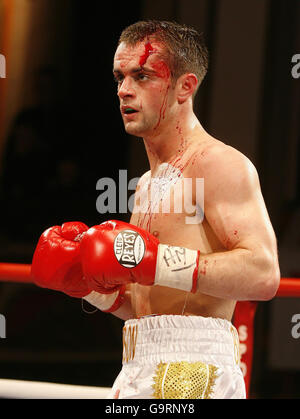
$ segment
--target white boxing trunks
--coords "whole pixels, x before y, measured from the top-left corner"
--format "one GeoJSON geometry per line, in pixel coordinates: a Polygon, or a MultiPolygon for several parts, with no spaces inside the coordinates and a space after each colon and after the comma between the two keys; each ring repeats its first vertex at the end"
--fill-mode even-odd
{"type": "Polygon", "coordinates": [[[216,318],[208,318],[197,316],[161,315],[133,319],[126,321],[123,330],[123,363],[121,371],[115,381],[108,398],[135,399],[240,399],[246,398],[245,385],[242,373],[239,364],[239,341],[237,331],[229,321],[216,318]]]}

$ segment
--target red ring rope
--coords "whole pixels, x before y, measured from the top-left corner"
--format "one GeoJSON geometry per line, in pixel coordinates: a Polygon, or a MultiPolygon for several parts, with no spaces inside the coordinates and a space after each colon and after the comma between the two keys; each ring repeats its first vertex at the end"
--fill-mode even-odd
{"type": "MultiPolygon", "coordinates": [[[[0,263],[0,281],[13,282],[18,282],[31,283],[33,282],[30,274],[31,266],[30,264],[0,263]]],[[[275,297],[300,297],[300,278],[281,278],[280,284],[277,292],[275,297]]]]}
{"type": "Polygon", "coordinates": [[[31,283],[33,282],[30,273],[31,269],[31,265],[29,264],[24,264],[4,263],[0,263],[0,281],[17,282],[22,282],[31,283]]]}

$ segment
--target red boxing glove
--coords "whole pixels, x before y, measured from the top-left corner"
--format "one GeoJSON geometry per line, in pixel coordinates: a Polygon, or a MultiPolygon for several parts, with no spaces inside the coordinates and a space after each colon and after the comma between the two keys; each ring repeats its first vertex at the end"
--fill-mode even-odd
{"type": "Polygon", "coordinates": [[[111,293],[117,291],[121,285],[132,283],[138,283],[142,285],[158,285],[170,287],[196,293],[197,284],[200,251],[161,244],[157,238],[144,230],[128,223],[112,220],[91,228],[84,236],[81,243],[81,251],[83,272],[90,288],[101,293],[111,293]]]}
{"type": "Polygon", "coordinates": [[[82,222],[67,222],[61,226],[55,226],[48,229],[42,234],[37,245],[32,261],[31,272],[34,282],[41,287],[47,288],[64,292],[70,296],[80,298],[86,296],[90,291],[83,277],[80,256],[80,241],[82,237],[89,228],[82,222]]]}

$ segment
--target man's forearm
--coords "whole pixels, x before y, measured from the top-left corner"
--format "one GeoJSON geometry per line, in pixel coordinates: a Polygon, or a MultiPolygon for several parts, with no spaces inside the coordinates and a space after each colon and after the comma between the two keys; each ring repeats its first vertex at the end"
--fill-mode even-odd
{"type": "Polygon", "coordinates": [[[134,312],[133,314],[132,306],[131,293],[128,289],[127,291],[125,291],[123,304],[115,311],[112,314],[120,319],[125,321],[135,317],[134,312]]]}
{"type": "Polygon", "coordinates": [[[271,299],[275,294],[279,285],[280,275],[277,261],[273,258],[257,251],[256,253],[246,249],[235,249],[230,251],[201,255],[199,263],[198,275],[197,292],[225,299],[258,301],[271,299]]]}

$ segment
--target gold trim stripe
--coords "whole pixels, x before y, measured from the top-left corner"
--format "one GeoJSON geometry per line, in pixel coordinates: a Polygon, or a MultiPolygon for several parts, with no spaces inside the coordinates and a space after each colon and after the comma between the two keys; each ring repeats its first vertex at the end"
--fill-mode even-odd
{"type": "Polygon", "coordinates": [[[134,326],[130,326],[126,327],[123,328],[123,362],[127,362],[134,359],[136,346],[137,336],[138,327],[139,326],[135,325],[134,326]]]}
{"type": "Polygon", "coordinates": [[[231,326],[231,328],[230,328],[233,339],[234,349],[234,355],[235,361],[237,365],[240,365],[241,354],[240,353],[240,343],[238,333],[235,327],[231,326]]]}

